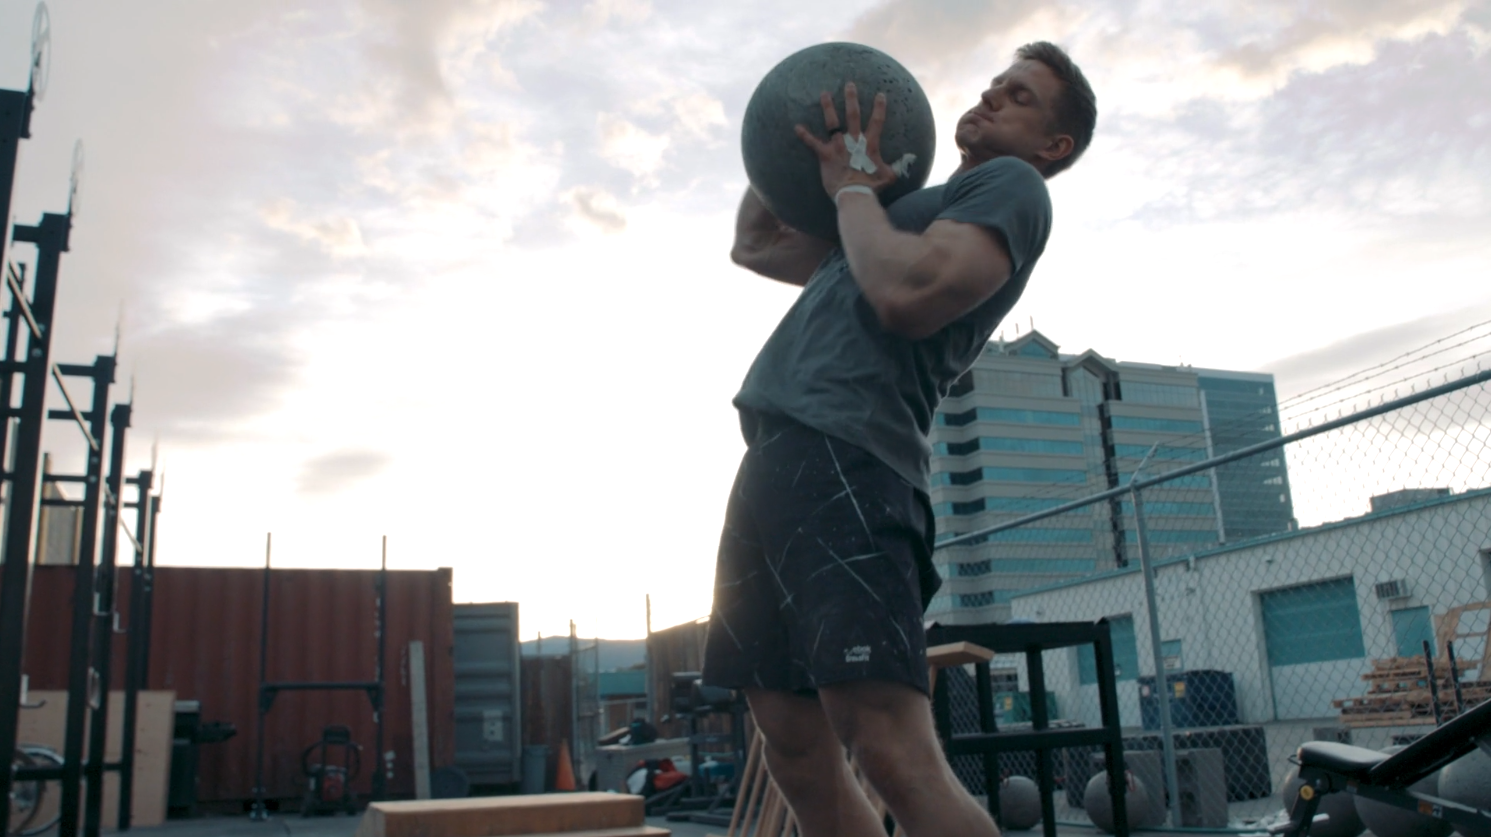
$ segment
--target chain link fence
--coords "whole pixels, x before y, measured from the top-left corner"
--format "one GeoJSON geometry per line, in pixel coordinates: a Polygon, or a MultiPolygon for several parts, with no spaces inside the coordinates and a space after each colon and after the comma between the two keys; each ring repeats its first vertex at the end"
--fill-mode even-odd
{"type": "MultiPolygon", "coordinates": [[[[1291,754],[1303,741],[1327,739],[1376,749],[1406,743],[1491,694],[1491,373],[1475,361],[1438,363],[1446,352],[1430,347],[1282,402],[1230,408],[1225,398],[1210,400],[1214,412],[1200,428],[1162,418],[1138,419],[1094,408],[1092,432],[1105,449],[1106,491],[1091,485],[1050,485],[1006,498],[986,488],[976,531],[956,534],[957,519],[939,516],[939,564],[964,613],[942,621],[1110,621],[1129,769],[1150,800],[1140,825],[1254,831],[1279,817],[1291,754]]],[[[1047,704],[1055,725],[1098,726],[1097,670],[1085,649],[1046,652],[1047,704]]],[[[1084,791],[1102,767],[1096,748],[1055,753],[1058,821],[1089,825],[1084,791]]],[[[992,675],[1000,729],[1028,723],[1032,700],[1022,658],[995,658],[992,675]]],[[[973,675],[958,670],[951,685],[955,733],[977,730],[973,675]]],[[[971,793],[983,794],[982,763],[974,756],[953,763],[971,793]]],[[[1007,753],[998,765],[1004,775],[1035,776],[1033,757],[1007,753]]]]}

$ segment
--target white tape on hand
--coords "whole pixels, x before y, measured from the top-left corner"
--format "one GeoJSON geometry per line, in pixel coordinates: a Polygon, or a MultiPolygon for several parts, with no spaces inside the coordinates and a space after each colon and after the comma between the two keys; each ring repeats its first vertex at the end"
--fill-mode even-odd
{"type": "Polygon", "coordinates": [[[861,184],[851,184],[840,188],[833,196],[833,200],[836,207],[839,205],[839,201],[841,196],[846,193],[858,193],[867,195],[871,197],[876,197],[876,193],[871,187],[861,184]]]}
{"type": "Polygon", "coordinates": [[[877,170],[877,166],[871,160],[867,153],[867,137],[862,134],[856,138],[845,133],[843,138],[846,148],[850,154],[849,167],[868,174],[872,174],[877,170]]]}

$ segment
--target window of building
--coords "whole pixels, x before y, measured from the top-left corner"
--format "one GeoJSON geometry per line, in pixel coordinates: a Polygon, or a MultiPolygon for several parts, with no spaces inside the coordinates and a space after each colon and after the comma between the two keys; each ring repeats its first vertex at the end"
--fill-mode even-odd
{"type": "Polygon", "coordinates": [[[1174,406],[1197,406],[1199,402],[1197,388],[1191,386],[1133,382],[1125,380],[1121,382],[1122,400],[1127,402],[1174,406]]]}
{"type": "MultiPolygon", "coordinates": [[[[1136,680],[1139,672],[1137,643],[1132,616],[1109,617],[1110,633],[1112,642],[1116,675],[1117,681],[1136,680]]],[[[1092,645],[1082,645],[1076,647],[1080,683],[1086,685],[1097,684],[1097,671],[1094,651],[1092,645]]]]}
{"type": "Polygon", "coordinates": [[[1365,657],[1365,651],[1354,579],[1349,577],[1261,593],[1260,600],[1265,640],[1269,662],[1273,666],[1294,665],[1365,657]]]}
{"type": "Polygon", "coordinates": [[[1083,455],[1083,446],[1081,442],[1075,441],[1002,437],[981,437],[963,442],[935,443],[933,447],[934,453],[941,455],[961,456],[980,450],[1007,452],[1073,455],[1083,455]]]}
{"type": "Polygon", "coordinates": [[[1116,444],[1114,448],[1115,454],[1120,457],[1139,459],[1149,456],[1153,460],[1171,460],[1202,461],[1208,457],[1205,448],[1193,447],[1158,446],[1154,448],[1154,454],[1150,454],[1152,446],[1125,444],[1116,444]]]}
{"type": "Polygon", "coordinates": [[[983,607],[999,603],[1007,603],[1016,591],[1010,590],[993,590],[967,594],[957,594],[957,606],[969,608],[983,607]]]}
{"type": "Polygon", "coordinates": [[[985,408],[981,407],[959,413],[937,413],[937,424],[944,426],[964,426],[976,420],[1007,423],[1076,426],[1080,425],[1080,417],[1078,413],[1002,408],[985,408]]]}
{"type": "Polygon", "coordinates": [[[1052,574],[1070,574],[1095,572],[1097,563],[1095,559],[1028,558],[1022,559],[1001,558],[959,563],[957,575],[961,577],[977,576],[993,573],[1052,574]]]}
{"type": "Polygon", "coordinates": [[[1063,397],[1061,378],[1057,375],[1005,370],[990,370],[980,372],[986,391],[991,393],[1039,397],[1063,397]]]}
{"type": "MultiPolygon", "coordinates": [[[[1145,501],[1143,505],[1146,515],[1167,516],[1197,516],[1214,517],[1214,507],[1209,503],[1161,501],[1145,501]]],[[[1135,512],[1131,501],[1126,500],[1121,503],[1121,509],[1124,514],[1131,515],[1135,512]]]]}
{"type": "MultiPolygon", "coordinates": [[[[1200,530],[1182,530],[1148,529],[1146,533],[1150,543],[1159,544],[1200,544],[1215,543],[1217,539],[1217,533],[1215,529],[1200,530]]],[[[1138,541],[1137,533],[1133,530],[1125,530],[1125,541],[1132,544],[1138,541]]]]}
{"type": "Polygon", "coordinates": [[[1429,607],[1417,607],[1391,611],[1395,639],[1400,657],[1421,658],[1424,652],[1424,642],[1428,640],[1431,653],[1435,650],[1435,640],[1429,607]]]}
{"type": "MultiPolygon", "coordinates": [[[[1182,487],[1193,488],[1211,488],[1210,478],[1204,473],[1184,476],[1165,481],[1161,485],[1168,488],[1182,487]]],[[[1133,478],[1133,473],[1128,471],[1119,471],[1119,483],[1126,484],[1133,478]]],[[[1156,474],[1147,472],[1141,476],[1145,478],[1156,476],[1156,474]]]]}
{"type": "MultiPolygon", "coordinates": [[[[934,516],[945,516],[955,514],[971,514],[987,511],[1027,514],[1052,508],[1067,501],[1054,498],[987,497],[964,503],[943,502],[933,505],[934,516]],[[955,507],[962,509],[955,511],[955,507]]],[[[939,484],[935,478],[934,473],[934,484],[939,484]]]]}
{"type": "Polygon", "coordinates": [[[1200,433],[1203,429],[1201,422],[1195,421],[1127,416],[1116,415],[1111,417],[1112,427],[1117,430],[1133,430],[1175,433],[1200,433]]]}

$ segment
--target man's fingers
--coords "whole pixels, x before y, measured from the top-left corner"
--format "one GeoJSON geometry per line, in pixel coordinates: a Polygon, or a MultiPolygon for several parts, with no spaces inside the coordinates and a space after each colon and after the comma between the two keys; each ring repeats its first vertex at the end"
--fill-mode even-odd
{"type": "Polygon", "coordinates": [[[804,144],[817,155],[821,158],[827,149],[827,145],[812,135],[812,133],[804,126],[799,124],[794,127],[795,133],[804,144]]]}
{"type": "Polygon", "coordinates": [[[831,96],[827,91],[820,94],[820,103],[823,111],[825,127],[830,132],[839,127],[839,119],[831,96]]]}
{"type": "Polygon", "coordinates": [[[850,136],[856,137],[860,135],[861,127],[861,114],[857,94],[857,89],[852,81],[845,84],[845,118],[847,131],[850,136]]]}
{"type": "Polygon", "coordinates": [[[865,133],[869,136],[869,144],[871,149],[878,149],[878,144],[885,120],[886,114],[886,96],[882,93],[877,93],[875,97],[871,117],[865,133]]]}

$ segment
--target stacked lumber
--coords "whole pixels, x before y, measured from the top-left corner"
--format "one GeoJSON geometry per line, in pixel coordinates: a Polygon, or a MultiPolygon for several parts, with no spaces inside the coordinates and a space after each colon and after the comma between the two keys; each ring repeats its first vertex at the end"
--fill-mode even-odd
{"type": "MultiPolygon", "coordinates": [[[[1339,710],[1342,724],[1352,727],[1365,727],[1434,724],[1436,720],[1430,683],[1432,677],[1438,690],[1441,720],[1447,720],[1457,714],[1455,687],[1451,668],[1446,659],[1435,659],[1432,674],[1425,659],[1416,657],[1395,657],[1374,660],[1372,670],[1361,676],[1369,684],[1365,696],[1333,700],[1333,705],[1339,710]]],[[[1482,680],[1462,681],[1458,684],[1465,709],[1491,698],[1491,681],[1482,680]]]]}
{"type": "Polygon", "coordinates": [[[521,835],[551,837],[669,837],[669,830],[645,825],[642,797],[605,793],[563,793],[555,794],[371,803],[359,824],[355,837],[503,837],[521,835]]]}

